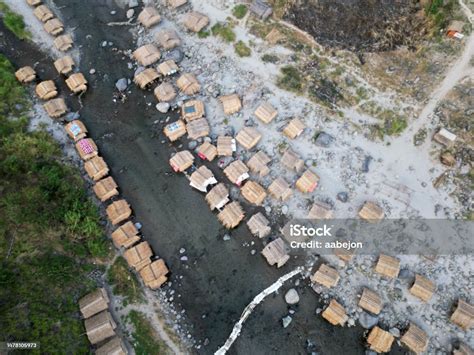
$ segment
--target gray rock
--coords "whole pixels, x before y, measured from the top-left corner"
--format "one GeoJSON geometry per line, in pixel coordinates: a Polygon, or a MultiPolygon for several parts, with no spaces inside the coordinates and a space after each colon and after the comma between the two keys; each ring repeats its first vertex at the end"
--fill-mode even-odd
{"type": "Polygon", "coordinates": [[[198,142],[194,140],[192,142],[191,140],[188,144],[188,148],[192,150],[196,148],[198,144],[198,142]]]}
{"type": "Polygon", "coordinates": [[[65,120],[66,121],[68,122],[79,119],[80,117],[79,113],[77,112],[71,112],[67,114],[66,113],[65,120]]]}
{"type": "Polygon", "coordinates": [[[184,252],[186,251],[185,248],[180,248],[179,253],[180,251],[180,254],[186,253],[184,252]]]}
{"type": "Polygon", "coordinates": [[[89,73],[92,75],[96,73],[96,70],[92,68],[93,69],[90,69],[89,73]]]}
{"type": "Polygon", "coordinates": [[[282,214],[285,215],[289,212],[289,210],[288,206],[284,205],[283,205],[281,209],[282,214]]]}
{"type": "Polygon", "coordinates": [[[135,77],[140,73],[145,70],[145,67],[140,66],[135,70],[134,74],[134,78],[135,77]]]}
{"type": "Polygon", "coordinates": [[[287,328],[292,321],[292,317],[288,315],[288,316],[282,318],[282,324],[284,328],[287,328]]]}
{"type": "Polygon", "coordinates": [[[394,337],[399,338],[401,334],[399,329],[394,327],[395,328],[390,328],[389,331],[394,337]]]}
{"type": "Polygon", "coordinates": [[[399,274],[399,278],[404,279],[410,279],[414,278],[415,275],[414,272],[406,268],[404,268],[400,270],[399,274]]]}
{"type": "Polygon", "coordinates": [[[223,238],[224,241],[227,241],[231,239],[231,238],[229,234],[225,234],[223,238]]]}
{"type": "Polygon", "coordinates": [[[126,17],[129,19],[133,17],[135,12],[133,9],[129,9],[126,13],[126,17]]]}
{"type": "Polygon", "coordinates": [[[359,316],[359,322],[362,327],[366,329],[370,329],[375,326],[378,322],[379,319],[378,316],[371,315],[365,312],[362,312],[359,316]]]}
{"type": "Polygon", "coordinates": [[[128,4],[129,8],[133,8],[138,6],[139,5],[138,0],[129,0],[128,4]]]}
{"type": "Polygon", "coordinates": [[[294,288],[290,288],[286,293],[284,297],[287,304],[292,305],[296,304],[298,303],[300,298],[299,297],[298,293],[294,288]]]}
{"type": "Polygon", "coordinates": [[[334,139],[332,136],[324,132],[320,132],[315,141],[315,144],[322,147],[329,147],[332,143],[334,139]]]}
{"type": "Polygon", "coordinates": [[[362,165],[362,172],[366,173],[369,172],[369,167],[372,160],[372,157],[370,156],[366,156],[362,165]]]}
{"type": "Polygon", "coordinates": [[[126,90],[128,86],[128,82],[126,78],[122,78],[118,80],[115,85],[117,89],[118,90],[122,92],[126,90]]]}
{"type": "Polygon", "coordinates": [[[106,47],[107,45],[107,41],[103,41],[101,44],[101,47],[106,47]]]}
{"type": "Polygon", "coordinates": [[[164,57],[165,60],[173,60],[177,63],[181,62],[183,60],[184,56],[183,52],[179,49],[177,47],[166,54],[164,57]]]}
{"type": "Polygon", "coordinates": [[[187,261],[188,259],[188,257],[187,256],[183,256],[179,259],[182,261],[187,261]]]}
{"type": "Polygon", "coordinates": [[[345,203],[348,201],[348,193],[346,192],[339,192],[337,195],[337,199],[342,202],[345,203]]]}
{"type": "Polygon", "coordinates": [[[156,104],[156,108],[159,112],[164,113],[168,112],[170,108],[170,104],[165,102],[160,103],[156,104]]]}

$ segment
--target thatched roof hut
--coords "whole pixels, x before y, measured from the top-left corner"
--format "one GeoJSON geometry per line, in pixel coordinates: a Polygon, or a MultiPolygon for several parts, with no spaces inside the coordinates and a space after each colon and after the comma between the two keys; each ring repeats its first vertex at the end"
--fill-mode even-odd
{"type": "Polygon", "coordinates": [[[115,335],[116,324],[111,315],[108,311],[104,311],[97,314],[92,317],[85,320],[85,327],[87,336],[91,344],[94,345],[99,343],[115,335]]]}
{"type": "Polygon", "coordinates": [[[430,280],[422,276],[423,275],[416,274],[414,283],[410,289],[410,293],[424,301],[424,302],[428,302],[432,297],[436,289],[436,285],[430,280]]]}
{"type": "Polygon", "coordinates": [[[224,173],[230,181],[238,186],[239,186],[243,183],[242,182],[249,178],[248,169],[248,167],[240,160],[236,160],[231,163],[224,169],[224,173]]]}
{"type": "Polygon", "coordinates": [[[292,194],[292,188],[291,190],[290,185],[282,176],[278,177],[272,182],[268,188],[268,190],[271,196],[276,199],[282,201],[286,201],[292,194]]]}
{"type": "Polygon", "coordinates": [[[388,353],[390,350],[394,340],[394,336],[389,332],[382,329],[377,326],[375,326],[370,332],[368,336],[367,341],[370,347],[370,349],[378,353],[388,353]]]}
{"type": "Polygon", "coordinates": [[[209,18],[205,15],[196,11],[191,11],[185,15],[183,21],[183,25],[189,30],[195,32],[199,32],[209,24],[209,18]]]}
{"type": "Polygon", "coordinates": [[[154,94],[158,101],[161,102],[168,102],[173,100],[177,95],[176,91],[171,83],[165,82],[164,82],[157,86],[154,90],[154,94]]]}
{"type": "Polygon", "coordinates": [[[270,171],[269,167],[267,165],[271,160],[271,158],[266,154],[262,151],[259,151],[253,155],[247,162],[247,165],[252,173],[257,174],[261,177],[263,177],[267,175],[270,171]]]}
{"type": "Polygon", "coordinates": [[[229,203],[229,192],[227,188],[224,183],[220,183],[215,186],[207,193],[205,198],[210,207],[211,210],[218,209],[222,208],[228,201],[229,203]]]}
{"type": "Polygon", "coordinates": [[[66,131],[71,139],[72,139],[76,142],[86,137],[88,132],[88,131],[84,124],[79,120],[74,120],[70,122],[65,126],[66,131]]]}
{"type": "Polygon", "coordinates": [[[82,160],[86,161],[98,155],[98,150],[97,146],[94,141],[90,138],[83,138],[76,143],[76,149],[78,152],[82,160]]]}
{"type": "Polygon", "coordinates": [[[285,134],[288,138],[293,139],[294,139],[304,132],[303,131],[306,127],[304,123],[299,119],[297,118],[293,118],[283,130],[283,134],[285,134]]]}
{"type": "Polygon", "coordinates": [[[201,90],[201,86],[198,81],[196,77],[193,74],[189,73],[183,73],[178,79],[176,83],[178,87],[181,91],[187,95],[193,95],[197,93],[201,90]]]}
{"type": "Polygon", "coordinates": [[[35,70],[31,67],[30,66],[26,66],[19,69],[15,72],[15,75],[18,81],[22,83],[28,83],[34,81],[36,78],[36,74],[35,70]]]}
{"type": "Polygon", "coordinates": [[[148,242],[144,241],[126,250],[123,255],[127,262],[129,266],[133,268],[137,271],[139,271],[151,263],[151,258],[153,254],[152,250],[148,242]]]}
{"type": "Polygon", "coordinates": [[[310,170],[308,168],[296,182],[296,187],[300,192],[305,193],[310,193],[314,191],[318,185],[320,179],[318,175],[310,170]]]}
{"type": "Polygon", "coordinates": [[[160,288],[168,279],[166,275],[170,272],[169,271],[163,259],[159,259],[146,266],[140,270],[140,274],[146,286],[154,290],[160,288]]]}
{"type": "Polygon", "coordinates": [[[261,212],[257,212],[259,213],[254,214],[246,223],[248,227],[252,234],[260,238],[263,238],[269,235],[271,231],[270,224],[270,223],[266,217],[261,212]]]}
{"type": "Polygon", "coordinates": [[[106,213],[110,222],[114,225],[117,225],[130,217],[132,213],[130,206],[125,199],[120,200],[116,201],[109,205],[106,209],[106,213]]]}
{"type": "Polygon", "coordinates": [[[45,5],[40,5],[34,9],[33,13],[37,19],[44,23],[54,18],[54,15],[52,11],[45,5]]]}
{"type": "Polygon", "coordinates": [[[92,180],[97,181],[99,180],[108,174],[109,170],[108,166],[103,158],[99,156],[97,156],[89,160],[84,163],[84,167],[88,175],[92,180]]]}
{"type": "Polygon", "coordinates": [[[181,44],[181,40],[179,36],[175,30],[171,29],[165,29],[156,33],[155,38],[156,43],[161,47],[166,50],[169,50],[179,46],[181,44]]]}
{"type": "Polygon", "coordinates": [[[94,291],[82,297],[79,301],[79,305],[80,311],[82,315],[86,319],[107,309],[110,301],[106,291],[104,288],[99,288],[94,291]]]}
{"type": "Polygon", "coordinates": [[[250,11],[257,17],[263,20],[265,20],[269,17],[270,17],[273,11],[272,8],[266,1],[262,0],[253,0],[250,6],[250,11]]]}
{"type": "Polygon", "coordinates": [[[330,288],[336,286],[340,278],[339,274],[338,274],[337,270],[325,264],[321,264],[319,268],[316,272],[311,278],[312,283],[313,282],[318,283],[328,288],[330,288]]]}
{"type": "Polygon", "coordinates": [[[179,120],[174,122],[173,122],[165,126],[164,131],[164,133],[171,142],[175,141],[186,134],[186,126],[184,122],[185,121],[179,120]]]}
{"type": "Polygon", "coordinates": [[[192,153],[187,150],[183,150],[183,151],[178,152],[174,155],[173,155],[169,161],[169,162],[171,166],[175,172],[182,172],[186,170],[193,165],[194,159],[194,157],[192,153]]]}
{"type": "Polygon", "coordinates": [[[348,317],[343,306],[336,301],[337,300],[332,299],[329,304],[327,308],[321,314],[323,318],[333,325],[337,325],[344,326],[344,325],[348,319],[348,317]]]}
{"type": "Polygon", "coordinates": [[[51,80],[46,80],[48,81],[43,81],[36,85],[35,91],[38,97],[43,100],[48,100],[53,98],[57,96],[58,92],[55,83],[51,80]]]}
{"type": "Polygon", "coordinates": [[[205,109],[204,102],[200,100],[189,100],[184,103],[181,108],[181,113],[182,117],[186,122],[190,122],[191,121],[202,117],[205,116],[205,109]]]}
{"type": "Polygon", "coordinates": [[[111,234],[112,240],[115,246],[115,247],[119,249],[123,247],[123,248],[127,249],[139,242],[140,240],[139,232],[135,225],[132,221],[129,221],[119,227],[111,234]]]}
{"type": "Polygon", "coordinates": [[[230,115],[235,113],[241,110],[242,106],[241,100],[237,94],[232,94],[230,95],[220,96],[219,99],[222,103],[224,112],[226,115],[230,115]]]}
{"type": "Polygon", "coordinates": [[[248,202],[258,206],[260,206],[263,202],[267,195],[266,191],[265,190],[261,185],[256,182],[252,181],[248,181],[242,188],[241,191],[242,195],[248,202]]]}
{"type": "Polygon", "coordinates": [[[245,216],[244,212],[237,200],[226,205],[223,209],[218,215],[219,220],[227,229],[231,229],[237,227],[240,222],[242,221],[245,216]]]}
{"type": "Polygon", "coordinates": [[[64,25],[59,19],[55,18],[49,20],[44,24],[44,28],[46,32],[54,36],[56,36],[60,34],[64,31],[64,25]]]}
{"type": "Polygon", "coordinates": [[[159,73],[160,73],[164,76],[170,76],[178,72],[179,70],[179,68],[175,61],[170,59],[171,60],[167,60],[159,64],[157,68],[158,68],[159,73]]]}
{"type": "Polygon", "coordinates": [[[287,149],[283,155],[281,159],[281,162],[284,167],[290,170],[295,170],[293,171],[300,172],[304,167],[304,161],[294,152],[290,149],[287,149]]]}
{"type": "Polygon", "coordinates": [[[156,8],[152,7],[144,7],[143,9],[138,16],[138,20],[144,27],[149,28],[157,24],[161,21],[161,17],[156,8]]]}
{"type": "Polygon", "coordinates": [[[408,330],[401,338],[400,341],[412,351],[416,354],[420,354],[427,350],[428,344],[429,339],[427,333],[413,323],[410,323],[408,330]]]}
{"type": "Polygon", "coordinates": [[[277,117],[278,113],[276,109],[269,103],[268,102],[264,102],[259,106],[258,107],[254,113],[255,116],[262,122],[267,124],[277,117]]]}
{"type": "Polygon", "coordinates": [[[137,74],[134,78],[134,82],[142,89],[146,88],[159,78],[159,73],[153,68],[147,68],[137,74]]]}
{"type": "Polygon", "coordinates": [[[160,52],[156,46],[152,44],[147,44],[138,48],[133,52],[133,56],[136,61],[141,65],[144,66],[148,66],[155,63],[156,62],[161,58],[161,54],[160,52]]]}
{"type": "Polygon", "coordinates": [[[200,158],[204,160],[212,161],[217,155],[217,148],[213,145],[210,143],[206,141],[201,145],[197,148],[197,153],[200,158]]]}
{"type": "Polygon", "coordinates": [[[325,203],[317,201],[313,205],[308,214],[307,218],[313,220],[330,219],[333,217],[333,213],[331,209],[331,206],[325,203]]]}
{"type": "Polygon", "coordinates": [[[239,132],[236,137],[237,142],[241,145],[246,149],[249,150],[253,148],[260,140],[262,136],[258,131],[258,130],[252,127],[243,127],[239,132]]]}
{"type": "Polygon", "coordinates": [[[463,343],[459,343],[457,347],[458,348],[453,349],[453,351],[452,355],[474,355],[474,350],[470,348],[467,344],[463,343]]]}
{"type": "Polygon", "coordinates": [[[353,259],[354,253],[345,249],[341,248],[335,248],[334,251],[334,255],[338,257],[339,259],[345,263],[347,263],[353,259]]]}
{"type": "Polygon", "coordinates": [[[67,75],[68,74],[72,71],[75,65],[75,63],[71,56],[67,55],[57,59],[54,63],[54,65],[59,74],[67,75]]]}
{"type": "Polygon", "coordinates": [[[383,209],[373,202],[368,201],[366,202],[365,202],[363,206],[359,212],[359,217],[369,222],[376,222],[384,218],[384,213],[383,209]]]}
{"type": "Polygon", "coordinates": [[[200,118],[190,122],[186,125],[186,129],[188,134],[188,137],[193,140],[203,137],[208,136],[210,132],[210,130],[208,122],[205,118],[200,118]]]}
{"type": "Polygon", "coordinates": [[[234,138],[229,136],[219,136],[217,139],[217,152],[218,156],[231,156],[234,154],[232,153],[236,151],[236,143],[234,138]]]}
{"type": "Polygon", "coordinates": [[[95,355],[127,355],[128,351],[126,347],[122,341],[118,336],[114,336],[95,351],[95,355]]]}
{"type": "Polygon", "coordinates": [[[265,246],[261,253],[267,259],[268,264],[272,266],[276,264],[279,269],[282,266],[288,261],[290,257],[287,252],[286,248],[285,243],[282,238],[277,238],[265,246]]]}
{"type": "Polygon", "coordinates": [[[360,299],[358,304],[361,308],[374,314],[377,315],[382,311],[383,305],[381,297],[375,292],[367,288],[364,288],[360,299]]]}
{"type": "Polygon", "coordinates": [[[395,278],[398,276],[400,268],[400,262],[397,258],[382,254],[380,254],[378,261],[375,268],[375,271],[380,274],[390,278],[395,278]]]}
{"type": "Polygon", "coordinates": [[[168,7],[175,9],[186,4],[187,2],[187,0],[167,0],[168,7]]]}
{"type": "Polygon", "coordinates": [[[42,0],[26,0],[26,1],[28,4],[29,5],[35,7],[33,6],[37,6],[41,4],[42,2],[42,0]]]}
{"type": "Polygon", "coordinates": [[[73,73],[67,80],[66,78],[66,83],[68,87],[72,92],[76,94],[78,93],[85,92],[87,89],[87,83],[88,83],[86,79],[82,73],[73,73]]]}
{"type": "Polygon", "coordinates": [[[118,190],[118,186],[115,181],[111,176],[110,176],[103,179],[96,182],[96,183],[93,187],[94,192],[100,201],[104,202],[115,196],[119,194],[118,190]]]}
{"type": "Polygon", "coordinates": [[[451,147],[454,143],[457,137],[454,133],[451,132],[444,128],[441,128],[433,137],[434,140],[439,143],[447,147],[451,147]]]}
{"type": "Polygon", "coordinates": [[[457,325],[463,329],[467,331],[473,326],[474,322],[474,306],[462,299],[458,299],[457,306],[450,319],[453,323],[457,325]]]}
{"type": "Polygon", "coordinates": [[[66,34],[59,36],[54,40],[54,44],[57,50],[58,49],[60,51],[65,52],[72,48],[73,44],[73,40],[70,34],[66,34]]]}
{"type": "Polygon", "coordinates": [[[211,170],[206,167],[206,166],[202,165],[190,175],[190,185],[198,190],[203,192],[207,192],[207,188],[209,185],[213,185],[217,183],[217,181],[214,176],[211,170]]]}

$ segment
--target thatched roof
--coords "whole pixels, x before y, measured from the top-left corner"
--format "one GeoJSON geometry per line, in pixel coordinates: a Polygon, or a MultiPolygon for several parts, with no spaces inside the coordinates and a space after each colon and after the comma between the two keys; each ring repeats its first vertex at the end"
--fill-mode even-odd
{"type": "Polygon", "coordinates": [[[93,187],[93,189],[98,199],[104,202],[113,197],[113,196],[117,196],[119,194],[118,190],[118,186],[113,178],[109,176],[109,177],[105,178],[101,180],[97,181],[93,187]]]}
{"type": "Polygon", "coordinates": [[[42,22],[46,22],[49,20],[54,18],[54,15],[52,11],[45,5],[41,5],[37,7],[36,7],[33,12],[36,17],[42,22]]]}
{"type": "Polygon", "coordinates": [[[189,30],[194,32],[198,32],[200,31],[209,24],[209,18],[205,15],[201,13],[194,11],[187,13],[184,17],[183,21],[183,25],[189,30]]]}
{"type": "Polygon", "coordinates": [[[436,285],[430,280],[422,276],[423,275],[416,274],[415,277],[415,281],[414,283],[410,289],[410,293],[419,298],[425,302],[428,302],[431,298],[436,289],[436,285]]]}
{"type": "Polygon", "coordinates": [[[232,95],[227,95],[219,97],[219,99],[222,103],[224,112],[226,115],[230,115],[235,113],[241,110],[242,106],[241,100],[237,94],[230,94],[232,95]]]}
{"type": "Polygon", "coordinates": [[[296,187],[300,192],[305,193],[310,193],[314,191],[318,185],[318,183],[320,179],[318,175],[310,170],[308,168],[296,182],[296,187]]]}
{"type": "Polygon", "coordinates": [[[64,25],[59,19],[55,18],[54,18],[50,20],[49,20],[44,24],[44,28],[46,32],[54,36],[58,35],[64,31],[64,25]]]}
{"type": "Polygon", "coordinates": [[[354,254],[352,251],[348,251],[347,249],[339,248],[335,248],[334,251],[334,255],[336,255],[339,259],[345,263],[348,263],[353,258],[354,254]]]}
{"type": "Polygon", "coordinates": [[[283,201],[287,200],[292,194],[292,189],[290,188],[290,184],[282,177],[277,177],[270,185],[268,188],[270,195],[274,198],[278,200],[283,201]]]}
{"type": "Polygon", "coordinates": [[[42,2],[42,0],[27,0],[25,1],[29,4],[28,5],[32,6],[36,6],[41,4],[42,2]]]}
{"type": "Polygon", "coordinates": [[[181,6],[182,6],[187,3],[187,0],[167,0],[167,3],[169,7],[175,9],[181,6]]]}
{"type": "Polygon", "coordinates": [[[444,128],[441,128],[433,137],[434,140],[439,143],[447,147],[451,147],[454,143],[457,137],[454,133],[451,132],[444,128]]]}
{"type": "Polygon", "coordinates": [[[94,291],[82,297],[79,301],[79,306],[81,314],[85,318],[89,318],[94,315],[107,309],[109,304],[109,298],[105,289],[103,288],[99,288],[94,291]]]}
{"type": "Polygon", "coordinates": [[[383,330],[376,325],[370,332],[368,336],[367,341],[370,347],[370,349],[378,353],[387,353],[390,351],[392,344],[394,340],[394,336],[389,332],[383,330]]]}
{"type": "Polygon", "coordinates": [[[269,225],[270,223],[266,217],[261,212],[257,212],[259,213],[254,214],[246,223],[248,227],[252,234],[260,238],[263,238],[270,234],[271,230],[271,229],[269,225]]]}
{"type": "Polygon", "coordinates": [[[369,222],[376,222],[380,220],[384,217],[384,213],[383,209],[374,203],[367,201],[363,206],[359,212],[359,217],[369,222]]]}
{"type": "Polygon", "coordinates": [[[184,122],[185,121],[179,120],[174,122],[173,122],[165,126],[164,131],[164,133],[171,142],[175,141],[186,134],[186,126],[184,122]]]}
{"type": "Polygon", "coordinates": [[[190,153],[187,149],[182,151],[178,152],[174,155],[173,155],[169,161],[169,162],[171,166],[175,172],[182,172],[191,167],[194,161],[194,157],[191,152],[190,153]]]}
{"type": "Polygon", "coordinates": [[[163,82],[158,86],[154,89],[154,94],[158,101],[161,102],[167,102],[171,101],[176,97],[177,93],[172,84],[167,82],[163,82]]]}
{"type": "Polygon", "coordinates": [[[57,96],[58,92],[55,83],[51,80],[46,80],[48,81],[43,81],[38,84],[35,89],[35,91],[38,97],[43,100],[48,100],[53,98],[57,96]]]}
{"type": "Polygon", "coordinates": [[[330,288],[336,286],[340,278],[339,274],[338,274],[337,270],[325,264],[321,264],[319,268],[316,272],[311,278],[312,283],[313,282],[318,283],[328,288],[330,288]]]}
{"type": "Polygon", "coordinates": [[[283,155],[281,159],[281,163],[285,168],[299,172],[304,168],[304,161],[294,152],[290,149],[287,149],[283,155]]]}
{"type": "Polygon", "coordinates": [[[138,230],[132,221],[129,221],[119,227],[111,234],[112,240],[115,246],[115,247],[119,249],[123,247],[127,249],[134,245],[140,241],[139,231],[138,230]]]}
{"type": "Polygon", "coordinates": [[[284,265],[288,261],[290,257],[287,252],[285,244],[282,238],[278,238],[265,246],[261,253],[267,260],[268,264],[272,266],[276,264],[278,268],[284,265]]]}
{"type": "Polygon", "coordinates": [[[217,148],[213,145],[210,143],[206,141],[201,145],[197,148],[197,153],[200,158],[204,160],[212,161],[217,155],[217,148]]]}
{"type": "Polygon", "coordinates": [[[272,159],[266,155],[263,151],[259,151],[253,155],[247,162],[247,165],[252,173],[257,174],[261,177],[263,177],[267,175],[270,171],[269,167],[267,165],[271,160],[272,159]]]}
{"type": "Polygon", "coordinates": [[[293,118],[283,130],[283,132],[288,138],[293,139],[294,139],[304,132],[303,131],[306,127],[304,123],[299,119],[297,118],[293,118]]]}
{"type": "Polygon", "coordinates": [[[361,308],[374,314],[377,315],[381,312],[383,305],[381,297],[375,292],[367,288],[364,288],[360,299],[358,304],[361,308]]]}
{"type": "Polygon", "coordinates": [[[65,34],[60,36],[59,36],[54,40],[54,44],[57,50],[58,49],[60,51],[65,52],[71,48],[72,48],[73,44],[73,40],[70,34],[65,34]]]}
{"type": "Polygon", "coordinates": [[[75,65],[75,63],[71,56],[67,55],[57,59],[54,63],[54,65],[59,74],[61,74],[65,75],[71,73],[75,65]]]}
{"type": "Polygon", "coordinates": [[[258,130],[252,127],[243,127],[239,132],[236,137],[237,142],[241,145],[246,149],[249,150],[253,148],[260,140],[262,136],[258,131],[258,130]]]}
{"type": "Polygon", "coordinates": [[[265,40],[269,42],[270,44],[274,44],[278,43],[281,40],[287,37],[279,31],[277,27],[275,27],[265,36],[265,40]]]}
{"type": "Polygon", "coordinates": [[[114,336],[114,337],[108,340],[105,344],[101,346],[95,351],[95,355],[127,355],[128,351],[126,347],[122,341],[118,336],[114,336]]]}
{"type": "Polygon", "coordinates": [[[139,271],[151,263],[151,258],[153,254],[152,250],[148,242],[144,241],[126,250],[123,255],[127,262],[129,266],[133,268],[137,271],[139,271]]]}
{"type": "Polygon", "coordinates": [[[192,74],[190,73],[183,73],[178,79],[176,83],[180,90],[187,95],[192,95],[197,93],[201,90],[201,86],[198,81],[196,77],[192,74]]]}
{"type": "Polygon", "coordinates": [[[144,66],[148,66],[155,63],[156,62],[161,58],[161,54],[160,52],[156,46],[152,44],[147,44],[138,48],[133,52],[133,56],[136,61],[141,65],[144,66]]]}
{"type": "Polygon", "coordinates": [[[211,170],[206,167],[206,166],[202,165],[190,175],[190,185],[198,190],[203,192],[207,192],[207,187],[210,185],[216,184],[217,182],[211,170]]]}
{"type": "Polygon", "coordinates": [[[467,344],[463,343],[459,343],[457,347],[458,348],[453,349],[453,351],[452,355],[474,355],[474,350],[470,348],[467,344]]]}
{"type": "Polygon", "coordinates": [[[420,354],[427,350],[428,344],[429,339],[427,333],[413,323],[410,323],[408,330],[401,338],[400,341],[412,351],[416,354],[420,354]]]}
{"type": "Polygon", "coordinates": [[[459,299],[457,305],[457,306],[450,319],[452,322],[467,331],[474,325],[474,306],[462,299],[459,299]]]}
{"type": "Polygon", "coordinates": [[[274,119],[275,119],[278,114],[277,110],[270,104],[270,103],[267,102],[263,103],[259,106],[258,107],[254,113],[254,114],[258,119],[264,123],[268,124],[269,123],[274,119]]]}
{"type": "Polygon", "coordinates": [[[218,156],[232,156],[234,151],[236,151],[236,145],[235,140],[233,137],[227,136],[219,136],[217,139],[217,152],[218,156]]]}
{"type": "Polygon", "coordinates": [[[397,258],[382,254],[380,254],[378,261],[375,268],[375,271],[380,274],[390,278],[396,278],[398,275],[400,268],[400,262],[397,258]]]}
{"type": "Polygon", "coordinates": [[[86,79],[82,73],[73,73],[67,80],[66,78],[66,83],[68,87],[72,92],[77,94],[78,93],[85,92],[87,89],[87,83],[88,83],[86,79]]]}
{"type": "Polygon", "coordinates": [[[111,315],[108,311],[104,311],[97,314],[92,317],[85,320],[85,327],[87,336],[91,344],[95,345],[115,335],[116,324],[111,315]]]}
{"type": "Polygon", "coordinates": [[[244,212],[237,200],[226,205],[222,211],[218,215],[219,220],[227,229],[231,229],[236,227],[242,221],[245,216],[244,212]]]}
{"type": "Polygon", "coordinates": [[[107,175],[109,171],[109,169],[105,161],[102,157],[98,156],[97,156],[89,160],[84,163],[84,168],[91,179],[95,181],[99,180],[103,177],[107,175]]]}
{"type": "Polygon", "coordinates": [[[462,32],[465,24],[465,22],[458,20],[452,20],[447,27],[447,31],[462,32]]]}
{"type": "Polygon", "coordinates": [[[158,71],[164,76],[169,76],[174,74],[178,72],[179,70],[179,68],[175,61],[170,59],[163,62],[158,65],[158,71]]]}
{"type": "Polygon", "coordinates": [[[46,102],[43,106],[49,116],[53,118],[58,118],[65,114],[68,110],[68,109],[64,100],[64,99],[60,98],[56,98],[46,102]]]}
{"type": "Polygon", "coordinates": [[[188,134],[188,138],[194,140],[199,138],[204,137],[209,135],[210,131],[209,125],[206,119],[207,118],[200,118],[190,122],[186,125],[186,129],[188,134]]]}
{"type": "Polygon", "coordinates": [[[313,205],[308,214],[307,218],[310,219],[315,220],[326,219],[330,219],[333,217],[333,213],[331,209],[331,206],[325,203],[317,201],[313,205]]]}
{"type": "Polygon", "coordinates": [[[249,178],[248,172],[249,170],[247,166],[240,160],[236,160],[231,163],[224,169],[224,173],[231,182],[239,186],[241,185],[243,181],[249,178]]]}
{"type": "Polygon", "coordinates": [[[229,203],[229,192],[227,188],[224,183],[219,183],[210,190],[207,194],[205,198],[210,207],[211,210],[218,209],[222,208],[228,201],[229,203]]]}
{"type": "Polygon", "coordinates": [[[83,138],[76,143],[76,149],[78,152],[82,160],[86,161],[98,155],[98,150],[97,146],[94,141],[90,138],[83,138]]]}
{"type": "Polygon", "coordinates": [[[266,1],[262,0],[253,0],[250,6],[250,11],[257,17],[263,20],[264,20],[271,16],[272,12],[273,12],[272,8],[266,1]]]}
{"type": "Polygon", "coordinates": [[[248,202],[258,206],[262,204],[267,195],[266,191],[265,190],[261,185],[256,182],[252,181],[248,181],[242,188],[241,191],[242,195],[248,202]]]}
{"type": "Polygon", "coordinates": [[[190,122],[191,121],[202,117],[205,116],[205,109],[204,102],[200,100],[189,100],[184,103],[181,108],[181,113],[182,117],[186,122],[190,122]]]}
{"type": "Polygon", "coordinates": [[[134,78],[134,82],[142,89],[144,89],[151,84],[156,80],[159,78],[159,73],[153,68],[146,68],[137,74],[134,78]]]}
{"type": "Polygon", "coordinates": [[[35,70],[31,67],[30,66],[26,66],[19,69],[15,72],[15,75],[18,81],[22,83],[27,83],[31,82],[36,79],[36,74],[35,70]]]}
{"type": "Polygon", "coordinates": [[[155,40],[159,46],[166,50],[169,50],[174,48],[180,45],[181,41],[179,36],[175,30],[171,29],[165,29],[156,33],[155,38],[155,40]]]}
{"type": "Polygon", "coordinates": [[[337,300],[332,299],[329,304],[327,308],[322,312],[322,317],[327,320],[327,321],[333,325],[337,325],[344,326],[344,325],[348,319],[348,317],[343,306],[336,301],[337,300]]]}
{"type": "Polygon", "coordinates": [[[152,7],[144,7],[143,9],[138,16],[138,20],[144,27],[149,28],[157,24],[161,21],[161,18],[156,8],[152,7]]]}
{"type": "Polygon", "coordinates": [[[163,285],[168,279],[166,276],[169,272],[169,271],[163,259],[158,259],[140,270],[140,274],[146,286],[152,289],[157,289],[163,285]]]}
{"type": "Polygon", "coordinates": [[[76,142],[86,137],[88,132],[88,131],[85,125],[79,120],[73,120],[66,125],[65,128],[70,138],[71,138],[76,142]]]}
{"type": "Polygon", "coordinates": [[[120,200],[116,201],[109,205],[106,209],[106,213],[110,222],[114,225],[117,225],[130,217],[132,213],[130,206],[125,199],[120,200]]]}

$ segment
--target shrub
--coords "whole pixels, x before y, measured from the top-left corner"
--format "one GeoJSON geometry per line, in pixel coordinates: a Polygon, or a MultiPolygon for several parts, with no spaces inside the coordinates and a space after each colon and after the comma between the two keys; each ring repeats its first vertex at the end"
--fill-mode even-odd
{"type": "Polygon", "coordinates": [[[275,55],[271,54],[264,54],[261,58],[263,62],[276,63],[279,61],[279,57],[275,55]]]}
{"type": "Polygon", "coordinates": [[[238,19],[242,19],[247,13],[247,6],[243,4],[239,4],[234,7],[232,11],[233,16],[237,18],[238,19]]]}
{"type": "Polygon", "coordinates": [[[218,36],[222,38],[225,41],[231,43],[229,42],[234,42],[236,38],[235,34],[229,24],[225,24],[217,23],[213,26],[212,25],[211,31],[214,36],[218,36]]]}
{"type": "Polygon", "coordinates": [[[234,46],[235,51],[239,57],[249,57],[251,54],[251,49],[242,41],[238,41],[234,46]]]}
{"type": "Polygon", "coordinates": [[[131,303],[135,303],[143,301],[143,297],[138,280],[135,275],[129,271],[128,265],[126,261],[123,257],[118,257],[108,271],[107,276],[108,282],[113,286],[113,290],[114,294],[124,297],[124,304],[131,303]]]}
{"type": "Polygon", "coordinates": [[[278,86],[289,91],[298,92],[302,91],[303,83],[302,78],[297,68],[290,65],[281,68],[281,74],[277,82],[278,86]]]}
{"type": "Polygon", "coordinates": [[[0,1],[0,11],[3,12],[3,22],[6,28],[16,35],[16,37],[22,40],[28,39],[32,36],[26,29],[23,17],[17,14],[10,10],[6,4],[0,1]]]}

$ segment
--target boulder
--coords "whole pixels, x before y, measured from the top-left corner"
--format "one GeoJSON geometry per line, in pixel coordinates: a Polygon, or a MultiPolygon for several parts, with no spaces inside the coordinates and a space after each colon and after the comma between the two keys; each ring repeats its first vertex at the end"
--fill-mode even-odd
{"type": "Polygon", "coordinates": [[[163,103],[158,103],[156,106],[156,108],[159,112],[164,113],[168,112],[170,108],[170,104],[165,102],[161,102],[163,103]]]}
{"type": "Polygon", "coordinates": [[[366,329],[370,329],[374,327],[378,323],[379,319],[378,316],[372,315],[366,312],[362,312],[359,316],[359,322],[362,327],[366,329]]]}
{"type": "Polygon", "coordinates": [[[296,304],[298,303],[300,298],[299,297],[298,293],[294,288],[290,288],[286,293],[284,297],[287,304],[292,305],[296,304]]]}
{"type": "Polygon", "coordinates": [[[315,144],[322,147],[328,147],[332,144],[334,137],[324,132],[320,132],[315,141],[315,144]]]}
{"type": "Polygon", "coordinates": [[[288,316],[282,318],[282,324],[284,328],[287,328],[292,321],[292,317],[288,315],[288,316]]]}
{"type": "Polygon", "coordinates": [[[118,90],[122,92],[126,90],[128,86],[128,82],[126,78],[122,78],[118,80],[115,85],[117,89],[118,90]]]}

